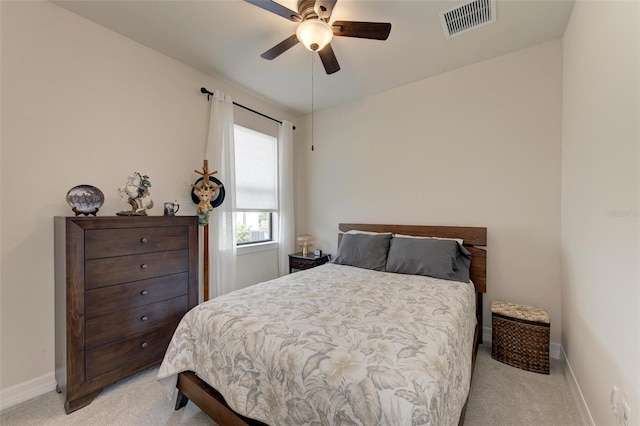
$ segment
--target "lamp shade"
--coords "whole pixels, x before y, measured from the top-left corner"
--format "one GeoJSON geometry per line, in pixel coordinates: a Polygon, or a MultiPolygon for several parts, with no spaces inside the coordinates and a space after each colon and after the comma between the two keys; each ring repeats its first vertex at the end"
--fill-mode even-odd
{"type": "Polygon", "coordinates": [[[303,255],[308,255],[308,250],[310,246],[314,243],[313,236],[310,234],[300,234],[296,239],[298,245],[302,247],[303,251],[303,255]]]}
{"type": "Polygon", "coordinates": [[[308,19],[297,26],[296,35],[299,41],[308,49],[312,51],[318,51],[323,49],[333,38],[333,32],[330,26],[325,22],[319,19],[308,19]]]}

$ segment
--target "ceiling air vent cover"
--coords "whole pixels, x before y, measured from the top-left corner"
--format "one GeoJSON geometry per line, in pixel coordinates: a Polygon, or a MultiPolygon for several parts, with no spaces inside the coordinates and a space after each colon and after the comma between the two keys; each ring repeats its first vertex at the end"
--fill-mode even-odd
{"type": "Polygon", "coordinates": [[[495,0],[475,0],[455,7],[446,11],[440,13],[440,17],[445,35],[447,39],[476,28],[496,21],[495,0]]]}

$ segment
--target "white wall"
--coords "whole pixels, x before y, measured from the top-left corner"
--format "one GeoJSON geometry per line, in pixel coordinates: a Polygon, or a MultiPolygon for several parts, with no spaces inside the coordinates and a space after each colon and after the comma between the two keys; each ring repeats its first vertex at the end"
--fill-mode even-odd
{"type": "Polygon", "coordinates": [[[238,288],[243,288],[257,283],[276,278],[279,276],[278,265],[279,267],[278,250],[270,249],[263,250],[259,249],[239,250],[237,258],[237,284],[238,288]]]}
{"type": "Polygon", "coordinates": [[[305,148],[307,184],[307,221],[299,224],[300,230],[316,235],[317,245],[328,253],[336,253],[338,223],[345,222],[486,226],[488,230],[488,293],[485,298],[485,325],[490,325],[489,303],[493,299],[502,299],[546,308],[550,312],[552,341],[559,342],[561,330],[559,237],[560,197],[560,163],[562,55],[561,42],[557,40],[407,85],[348,104],[315,113],[315,151],[311,152],[308,141],[297,146],[305,148]]]}
{"type": "Polygon", "coordinates": [[[605,2],[577,1],[563,40],[564,60],[563,95],[562,178],[562,230],[561,237],[563,285],[562,310],[563,317],[562,344],[595,424],[609,425],[618,424],[608,403],[613,384],[626,393],[631,409],[631,424],[640,426],[640,219],[639,206],[640,85],[640,2],[609,1],[605,2]]]}
{"type": "MultiPolygon", "coordinates": [[[[272,116],[296,122],[296,118],[217,79],[203,74],[48,2],[3,2],[1,7],[1,110],[1,239],[0,388],[4,389],[54,371],[54,329],[53,216],[73,214],[65,199],[68,189],[79,184],[93,184],[104,192],[106,200],[98,215],[111,215],[128,207],[115,191],[133,170],[149,174],[152,183],[151,194],[156,204],[149,214],[162,215],[162,201],[178,200],[183,206],[179,214],[194,214],[195,206],[190,200],[190,185],[197,177],[193,170],[202,168],[209,110],[206,96],[199,94],[200,86],[223,90],[239,102],[272,116]]],[[[251,263],[248,255],[238,262],[239,269],[251,263]]],[[[245,284],[259,277],[243,277],[245,284]]]]}

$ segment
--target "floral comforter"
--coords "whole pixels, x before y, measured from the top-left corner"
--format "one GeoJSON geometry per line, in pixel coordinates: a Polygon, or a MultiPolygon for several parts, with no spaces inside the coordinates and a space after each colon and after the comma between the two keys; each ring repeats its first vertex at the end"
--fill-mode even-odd
{"type": "Polygon", "coordinates": [[[233,410],[245,416],[273,425],[420,425],[456,425],[469,390],[471,357],[475,324],[475,300],[473,284],[416,276],[380,272],[340,265],[326,264],[319,267],[289,275],[230,293],[199,305],[186,314],[175,332],[157,376],[171,397],[174,393],[178,372],[190,370],[220,392],[233,410]]]}

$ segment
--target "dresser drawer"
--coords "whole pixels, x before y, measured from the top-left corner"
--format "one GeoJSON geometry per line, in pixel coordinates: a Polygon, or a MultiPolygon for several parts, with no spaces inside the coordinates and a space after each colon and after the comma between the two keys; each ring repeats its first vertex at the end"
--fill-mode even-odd
{"type": "Polygon", "coordinates": [[[85,332],[85,348],[90,349],[126,337],[143,332],[168,322],[177,324],[188,309],[188,296],[183,296],[152,304],[91,319],[86,321],[85,332]]]}
{"type": "Polygon", "coordinates": [[[88,290],[85,294],[85,318],[91,318],[150,304],[183,295],[188,294],[188,272],[128,283],[88,290]]]}
{"type": "Polygon", "coordinates": [[[176,226],[174,227],[154,227],[90,230],[85,231],[85,258],[90,259],[156,252],[161,251],[187,249],[189,244],[188,226],[176,226]]]}
{"type": "Polygon", "coordinates": [[[86,352],[85,364],[86,368],[85,380],[90,380],[107,373],[115,377],[121,377],[142,367],[161,362],[178,322],[176,322],[152,329],[147,333],[137,335],[92,349],[86,352]]]}
{"type": "Polygon", "coordinates": [[[87,260],[85,264],[85,288],[89,289],[163,276],[188,271],[188,250],[176,250],[146,254],[87,260]]]}

